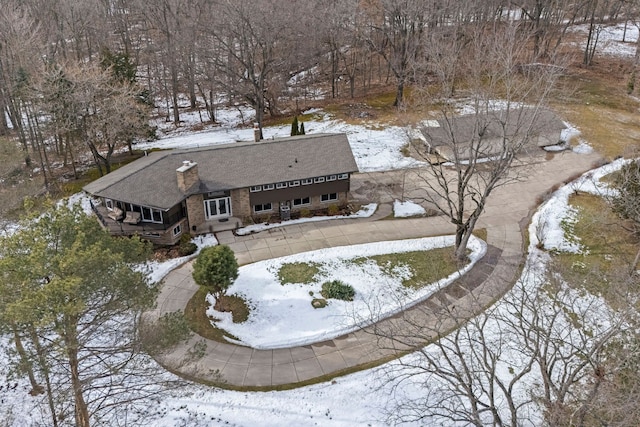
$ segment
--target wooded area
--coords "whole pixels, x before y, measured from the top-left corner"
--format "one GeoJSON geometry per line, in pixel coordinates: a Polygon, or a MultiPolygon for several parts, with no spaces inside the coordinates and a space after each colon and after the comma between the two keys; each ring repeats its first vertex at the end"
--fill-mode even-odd
{"type": "Polygon", "coordinates": [[[200,109],[206,119],[214,123],[218,106],[250,105],[255,111],[255,120],[262,129],[265,118],[298,112],[317,98],[349,98],[364,96],[377,88],[395,87],[394,106],[405,107],[417,99],[407,100],[406,87],[414,87],[416,94],[429,93],[429,88],[439,84],[451,95],[465,87],[466,72],[473,70],[479,35],[499,34],[517,22],[517,35],[522,47],[512,61],[517,64],[555,64],[568,28],[573,24],[588,23],[590,30],[583,63],[591,63],[598,39],[599,24],[619,19],[634,25],[637,15],[636,2],[617,0],[550,1],[534,0],[511,1],[501,0],[446,1],[404,0],[295,0],[284,2],[273,0],[101,0],[44,2],[36,0],[4,0],[0,13],[0,104],[6,119],[0,121],[0,135],[15,134],[22,146],[25,164],[41,169],[48,187],[54,179],[53,164],[72,165],[75,178],[78,174],[74,167],[79,160],[92,159],[102,175],[110,170],[113,153],[139,139],[153,138],[154,130],[147,125],[152,106],[178,126],[181,109],[200,109]]]}

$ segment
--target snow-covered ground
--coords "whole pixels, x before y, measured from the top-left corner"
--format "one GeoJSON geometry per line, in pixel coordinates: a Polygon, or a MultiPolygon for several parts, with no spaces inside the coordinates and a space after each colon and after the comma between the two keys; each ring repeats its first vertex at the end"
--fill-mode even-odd
{"type": "MultiPolygon", "coordinates": [[[[339,426],[368,425],[384,426],[384,408],[388,407],[391,397],[400,393],[405,396],[416,397],[423,393],[420,376],[402,384],[402,389],[394,390],[395,382],[380,383],[387,366],[373,369],[338,378],[330,383],[319,384],[289,391],[258,393],[248,393],[228,391],[207,391],[200,388],[188,397],[163,401],[170,408],[159,425],[171,426],[188,419],[194,425],[204,425],[209,417],[216,420],[217,424],[279,426],[316,425],[339,426]]],[[[545,246],[561,248],[566,240],[559,222],[566,211],[568,195],[578,189],[598,194],[602,191],[599,185],[594,185],[596,179],[621,165],[620,161],[583,176],[576,182],[559,189],[534,217],[528,233],[531,237],[529,262],[530,268],[544,268],[546,254],[536,248],[538,237],[543,237],[545,246]]],[[[504,354],[504,360],[510,361],[512,367],[518,364],[518,352],[512,348],[513,353],[504,354]]],[[[533,372],[525,383],[529,390],[519,390],[525,394],[536,386],[537,377],[533,372]]],[[[527,274],[522,280],[527,284],[515,287],[513,292],[520,292],[524,286],[538,286],[529,280],[536,275],[527,274]]],[[[507,376],[511,374],[507,366],[498,373],[507,376]]],[[[500,324],[487,328],[494,331],[500,330],[500,324]]],[[[575,299],[579,304],[581,296],[576,295],[575,299]]],[[[419,422],[409,425],[423,425],[419,422]]]]}
{"type": "Polygon", "coordinates": [[[409,200],[403,201],[395,200],[393,206],[394,217],[400,218],[407,217],[425,216],[426,210],[420,205],[416,203],[409,200]]]}
{"type": "MultiPolygon", "coordinates": [[[[596,56],[602,55],[631,58],[635,56],[636,48],[636,42],[639,33],[638,27],[631,22],[626,25],[622,23],[612,26],[604,26],[600,25],[596,26],[594,37],[597,37],[596,56]]],[[[585,25],[573,26],[569,28],[569,31],[581,34],[582,41],[579,45],[580,49],[584,49],[589,26],[585,25]]]]}
{"type": "MultiPolygon", "coordinates": [[[[400,267],[392,272],[387,272],[373,261],[355,264],[352,259],[381,254],[411,252],[453,246],[454,242],[453,235],[428,238],[382,242],[322,249],[250,264],[240,268],[238,277],[227,293],[241,295],[251,308],[248,320],[242,323],[233,323],[230,313],[217,312],[211,308],[207,313],[218,320],[216,324],[239,339],[240,344],[262,349],[283,348],[310,344],[331,339],[355,330],[374,321],[388,317],[425,299],[469,270],[486,251],[484,243],[474,238],[470,242],[470,262],[460,271],[415,291],[402,286],[402,280],[410,278],[412,274],[408,267],[400,267]],[[320,270],[312,284],[280,284],[278,273],[283,265],[297,262],[318,264],[320,270]],[[354,301],[350,302],[330,299],[326,307],[315,309],[310,305],[313,298],[319,298],[322,282],[339,280],[355,289],[354,301]]],[[[209,296],[210,305],[215,304],[215,298],[209,296]]]]}

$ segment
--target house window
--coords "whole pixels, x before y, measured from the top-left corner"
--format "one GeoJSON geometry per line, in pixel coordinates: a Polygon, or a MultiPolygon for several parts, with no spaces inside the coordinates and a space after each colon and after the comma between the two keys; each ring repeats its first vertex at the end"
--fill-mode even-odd
{"type": "Polygon", "coordinates": [[[306,197],[302,198],[294,199],[292,204],[294,205],[292,206],[299,206],[306,205],[310,204],[310,197],[306,197]]]}
{"type": "Polygon", "coordinates": [[[337,193],[328,193],[330,194],[325,194],[321,195],[321,201],[324,202],[334,201],[338,200],[338,198],[337,193]]]}
{"type": "Polygon", "coordinates": [[[337,175],[337,178],[340,180],[348,179],[348,174],[345,173],[337,175]]]}
{"type": "Polygon", "coordinates": [[[272,209],[272,203],[264,203],[262,204],[258,204],[254,205],[254,212],[256,213],[260,212],[271,211],[272,209]]]}
{"type": "Polygon", "coordinates": [[[181,223],[173,228],[173,236],[177,236],[181,234],[182,232],[182,228],[181,223]]]}
{"type": "Polygon", "coordinates": [[[337,175],[331,175],[326,177],[326,181],[335,181],[337,179],[337,175]]]}
{"type": "Polygon", "coordinates": [[[323,177],[317,177],[315,178],[314,179],[314,183],[321,183],[325,182],[325,178],[323,177]]]}
{"type": "Polygon", "coordinates": [[[141,213],[142,221],[146,222],[159,223],[163,223],[162,215],[162,211],[153,208],[142,206],[141,209],[141,213]]]}
{"type": "Polygon", "coordinates": [[[301,182],[302,185],[309,185],[313,183],[313,179],[302,179],[301,182]]]}
{"type": "Polygon", "coordinates": [[[114,206],[113,201],[112,199],[105,198],[104,200],[105,204],[105,207],[109,210],[113,210],[114,206]]]}
{"type": "Polygon", "coordinates": [[[258,191],[262,191],[262,185],[254,185],[253,187],[249,187],[249,191],[251,191],[253,193],[257,193],[258,191]]]}
{"type": "Polygon", "coordinates": [[[281,182],[276,184],[276,189],[282,189],[287,187],[287,183],[285,182],[281,182]]]}
{"type": "Polygon", "coordinates": [[[295,187],[300,186],[300,180],[296,180],[292,181],[289,181],[289,187],[295,187]]]}
{"type": "Polygon", "coordinates": [[[274,184],[266,184],[262,186],[262,187],[264,191],[269,190],[273,190],[275,188],[274,184]]]}

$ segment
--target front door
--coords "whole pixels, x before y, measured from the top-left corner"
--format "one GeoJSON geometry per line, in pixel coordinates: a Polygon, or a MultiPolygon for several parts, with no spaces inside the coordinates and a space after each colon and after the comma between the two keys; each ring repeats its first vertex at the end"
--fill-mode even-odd
{"type": "Polygon", "coordinates": [[[210,199],[204,201],[205,208],[205,212],[206,220],[227,218],[232,215],[231,208],[230,197],[222,197],[224,198],[210,199]]]}

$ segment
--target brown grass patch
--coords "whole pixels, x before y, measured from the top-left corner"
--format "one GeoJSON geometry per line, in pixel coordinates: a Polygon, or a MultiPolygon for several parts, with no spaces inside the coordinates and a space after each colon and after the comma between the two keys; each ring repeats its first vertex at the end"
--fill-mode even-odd
{"type": "MultiPolygon", "coordinates": [[[[638,249],[638,239],[622,228],[622,221],[610,208],[606,201],[597,196],[586,194],[581,194],[570,197],[570,205],[579,209],[579,218],[573,228],[574,232],[580,243],[586,250],[586,254],[559,253],[555,257],[564,278],[573,286],[584,289],[596,295],[601,295],[615,307],[619,298],[624,298],[624,294],[629,291],[636,292],[640,289],[625,288],[630,282],[622,275],[628,275],[629,269],[638,249]]],[[[639,287],[640,283],[636,283],[633,287],[639,287]]]]}
{"type": "MultiPolygon", "coordinates": [[[[192,331],[205,338],[224,343],[228,341],[224,338],[238,339],[227,332],[212,325],[211,320],[205,313],[209,306],[206,300],[207,291],[203,288],[200,288],[189,301],[186,305],[184,315],[192,331]]],[[[226,296],[223,303],[232,314],[234,322],[238,323],[246,320],[250,311],[242,299],[236,296],[226,296]]]]}

